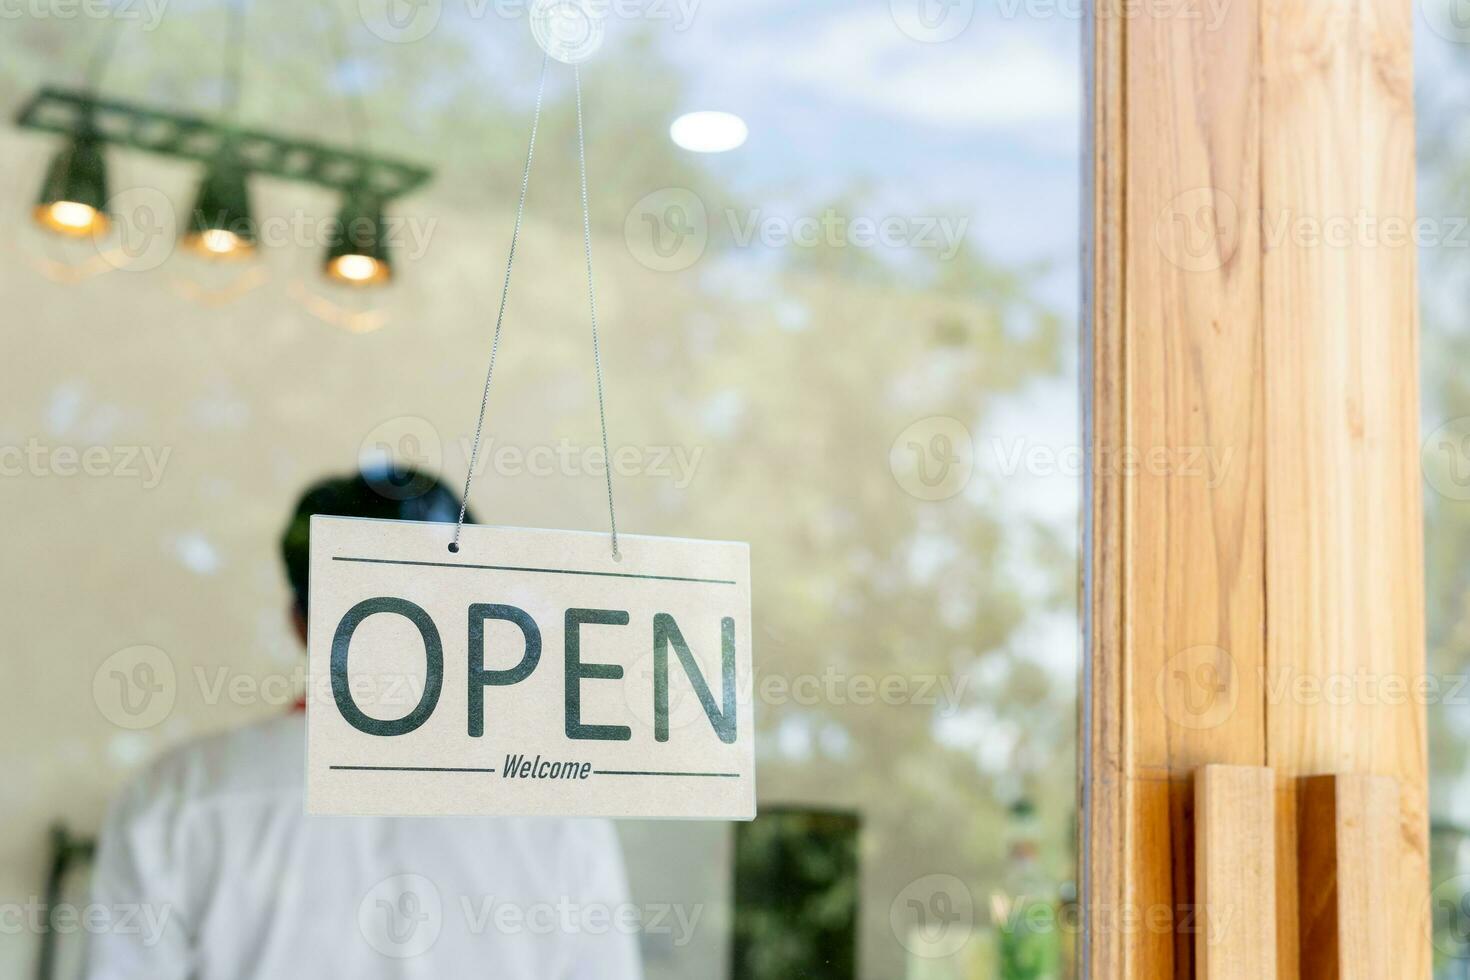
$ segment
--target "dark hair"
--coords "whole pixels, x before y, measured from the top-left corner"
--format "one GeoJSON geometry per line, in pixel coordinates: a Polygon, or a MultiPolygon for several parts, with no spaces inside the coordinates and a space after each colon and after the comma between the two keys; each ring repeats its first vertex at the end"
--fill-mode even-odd
{"type": "MultiPolygon", "coordinates": [[[[347,517],[454,523],[459,517],[460,497],[436,478],[411,468],[388,466],[347,476],[323,479],[309,487],[301,496],[281,538],[281,551],[287,577],[294,593],[296,607],[304,615],[308,608],[309,526],[311,516],[318,514],[347,517]]],[[[466,511],[466,521],[473,523],[473,517],[466,511]]]]}

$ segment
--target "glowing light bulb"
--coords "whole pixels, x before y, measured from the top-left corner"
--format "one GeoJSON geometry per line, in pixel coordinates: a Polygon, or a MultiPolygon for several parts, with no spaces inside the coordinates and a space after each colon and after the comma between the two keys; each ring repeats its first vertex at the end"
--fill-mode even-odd
{"type": "Polygon", "coordinates": [[[184,245],[194,253],[211,260],[234,260],[252,256],[255,250],[255,224],[252,214],[246,170],[229,151],[223,151],[206,169],[195,202],[184,228],[184,245]]]}
{"type": "Polygon", "coordinates": [[[68,201],[60,201],[52,204],[50,208],[50,217],[55,224],[71,229],[84,230],[89,229],[96,217],[96,210],[89,205],[68,201]]]}
{"type": "Polygon", "coordinates": [[[106,228],[106,218],[95,208],[90,205],[73,201],[61,200],[43,206],[37,209],[37,219],[42,225],[55,232],[80,237],[106,228]]]}
{"type": "Polygon", "coordinates": [[[365,284],[382,280],[387,278],[387,271],[378,260],[369,256],[357,254],[345,254],[334,258],[329,265],[328,272],[333,278],[353,284],[365,284]]]}
{"type": "Polygon", "coordinates": [[[367,287],[389,282],[392,276],[381,198],[367,187],[353,187],[346,193],[334,227],[324,264],[324,273],[329,279],[354,287],[367,287]]]}
{"type": "Polygon", "coordinates": [[[204,249],[215,254],[222,255],[231,254],[242,247],[242,243],[239,237],[231,231],[216,229],[211,229],[204,232],[201,237],[201,243],[204,249]]]}

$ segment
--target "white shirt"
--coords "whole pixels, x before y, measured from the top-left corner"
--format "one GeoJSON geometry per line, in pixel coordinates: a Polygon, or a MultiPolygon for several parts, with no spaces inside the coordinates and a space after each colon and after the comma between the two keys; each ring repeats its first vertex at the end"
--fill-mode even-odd
{"type": "Polygon", "coordinates": [[[617,836],[607,821],[554,819],[323,817],[304,813],[304,716],[300,712],[188,744],[167,754],[131,783],[114,804],[101,835],[94,874],[94,901],[110,910],[117,927],[91,935],[86,976],[94,980],[259,980],[486,977],[507,980],[629,980],[639,976],[636,909],[630,905],[617,836]]]}

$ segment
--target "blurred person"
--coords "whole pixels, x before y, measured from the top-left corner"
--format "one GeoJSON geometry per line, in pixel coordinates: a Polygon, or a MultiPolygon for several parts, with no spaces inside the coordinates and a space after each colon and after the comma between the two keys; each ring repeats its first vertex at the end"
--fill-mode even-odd
{"type": "MultiPolygon", "coordinates": [[[[609,821],[584,819],[340,817],[306,815],[304,703],[294,712],[172,749],[131,782],[113,805],[100,836],[93,880],[93,900],[107,908],[137,909],[133,927],[91,935],[85,974],[91,980],[218,980],[324,978],[494,977],[509,980],[624,980],[641,974],[620,848],[609,821]]],[[[304,492],[282,538],[282,552],[294,600],[288,615],[304,644],[308,609],[308,529],[311,515],[452,522],[458,518],[460,500],[438,480],[411,470],[397,469],[324,480],[304,492]]]]}

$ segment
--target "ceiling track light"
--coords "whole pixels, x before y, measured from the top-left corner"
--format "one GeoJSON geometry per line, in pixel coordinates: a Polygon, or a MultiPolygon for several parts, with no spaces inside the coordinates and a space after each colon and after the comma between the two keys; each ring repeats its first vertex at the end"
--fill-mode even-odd
{"type": "Polygon", "coordinates": [[[387,283],[392,275],[382,204],[376,195],[365,189],[359,188],[347,193],[333,228],[333,236],[326,255],[324,270],[330,280],[357,287],[387,283]]]}
{"type": "Polygon", "coordinates": [[[33,212],[34,219],[45,229],[70,237],[86,237],[105,233],[109,224],[106,206],[108,195],[106,162],[101,141],[85,130],[75,133],[69,142],[57,151],[51,161],[33,212]]]}
{"type": "Polygon", "coordinates": [[[342,229],[329,246],[323,270],[330,280],[357,286],[384,284],[393,279],[383,212],[390,202],[426,184],[433,174],[428,168],[382,156],[237,127],[203,117],[98,96],[89,90],[47,88],[40,90],[17,114],[18,127],[64,135],[69,141],[53,158],[35,210],[36,221],[50,231],[75,237],[104,233],[108,227],[105,146],[114,145],[204,163],[206,170],[193,207],[185,219],[184,246],[211,257],[245,256],[255,251],[257,227],[249,200],[248,177],[261,174],[333,189],[344,195],[337,226],[342,229]]]}
{"type": "Polygon", "coordinates": [[[251,210],[246,171],[230,151],[226,150],[207,168],[185,228],[182,241],[185,247],[197,254],[212,259],[237,259],[254,255],[256,241],[256,228],[251,210]]]}

